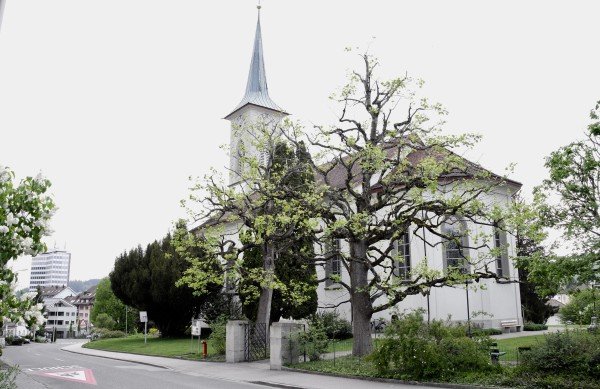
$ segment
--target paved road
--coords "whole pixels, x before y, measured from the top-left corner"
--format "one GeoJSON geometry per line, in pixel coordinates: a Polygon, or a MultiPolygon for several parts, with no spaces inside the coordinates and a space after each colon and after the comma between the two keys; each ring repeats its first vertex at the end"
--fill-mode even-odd
{"type": "Polygon", "coordinates": [[[19,389],[64,388],[82,388],[91,385],[101,388],[138,389],[202,388],[211,389],[248,389],[265,388],[265,386],[187,375],[163,368],[152,366],[108,359],[75,354],[60,350],[70,341],[59,341],[55,344],[32,344],[21,346],[11,346],[4,349],[4,355],[2,359],[7,363],[19,365],[21,372],[17,381],[19,389]]]}

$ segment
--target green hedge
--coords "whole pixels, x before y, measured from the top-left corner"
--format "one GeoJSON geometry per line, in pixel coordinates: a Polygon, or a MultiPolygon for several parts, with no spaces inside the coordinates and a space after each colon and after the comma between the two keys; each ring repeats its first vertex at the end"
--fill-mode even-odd
{"type": "Polygon", "coordinates": [[[531,323],[527,323],[523,326],[523,330],[526,331],[538,331],[547,330],[548,328],[548,326],[544,324],[537,324],[531,323]]]}

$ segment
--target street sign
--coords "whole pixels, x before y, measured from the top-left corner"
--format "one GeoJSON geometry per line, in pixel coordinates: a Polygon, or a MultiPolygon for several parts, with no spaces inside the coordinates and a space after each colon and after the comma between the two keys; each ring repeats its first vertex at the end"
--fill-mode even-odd
{"type": "Polygon", "coordinates": [[[147,323],[148,319],[147,312],[145,311],[141,311],[139,312],[140,318],[140,322],[147,323]]]}
{"type": "Polygon", "coordinates": [[[200,336],[201,334],[201,329],[200,327],[192,326],[191,328],[191,332],[193,336],[200,336]]]}

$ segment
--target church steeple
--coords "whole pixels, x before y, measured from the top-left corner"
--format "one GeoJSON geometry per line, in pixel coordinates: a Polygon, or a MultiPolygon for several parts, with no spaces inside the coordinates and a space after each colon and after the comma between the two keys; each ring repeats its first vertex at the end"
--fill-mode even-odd
{"type": "Polygon", "coordinates": [[[245,106],[250,104],[286,114],[285,111],[274,102],[269,96],[265,68],[262,42],[260,18],[260,5],[258,5],[258,16],[255,35],[254,44],[248,77],[246,89],[245,93],[241,101],[230,114],[224,118],[228,119],[239,110],[245,106]]]}

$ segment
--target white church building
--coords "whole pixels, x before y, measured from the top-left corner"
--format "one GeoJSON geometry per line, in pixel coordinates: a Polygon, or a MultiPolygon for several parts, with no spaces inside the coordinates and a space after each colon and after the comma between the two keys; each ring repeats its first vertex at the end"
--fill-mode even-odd
{"type": "MultiPolygon", "coordinates": [[[[523,323],[519,287],[517,270],[510,259],[516,255],[516,242],[513,236],[492,228],[470,224],[467,228],[475,233],[486,233],[493,238],[493,245],[507,247],[503,254],[492,262],[497,274],[507,280],[485,279],[479,281],[479,287],[469,287],[461,286],[432,288],[428,296],[418,295],[410,296],[400,303],[395,308],[375,314],[373,319],[381,318],[389,320],[393,314],[400,312],[421,309],[425,318],[466,322],[469,318],[475,326],[503,329],[505,331],[521,331],[523,323]]],[[[231,122],[230,154],[230,184],[236,184],[236,173],[240,168],[235,152],[250,134],[252,130],[250,123],[259,119],[277,123],[288,114],[271,99],[268,92],[264,61],[259,12],[248,79],[245,93],[240,103],[224,118],[231,122]]],[[[408,234],[400,241],[396,243],[398,252],[404,259],[404,263],[396,269],[399,276],[410,274],[410,268],[426,258],[429,268],[444,270],[454,258],[451,245],[439,244],[441,238],[428,232],[424,236],[426,240],[435,246],[425,245],[423,241],[408,234]]],[[[331,282],[323,282],[318,285],[319,307],[334,306],[348,299],[348,292],[342,287],[331,282]]],[[[489,200],[506,204],[512,201],[521,184],[507,179],[505,186],[492,195],[489,200]]],[[[334,272],[349,284],[349,276],[341,263],[334,261],[326,267],[320,266],[317,269],[319,279],[325,278],[324,272],[334,272]]],[[[343,303],[336,308],[340,314],[351,320],[351,312],[350,303],[343,303]]],[[[343,252],[347,252],[349,246],[343,241],[338,241],[334,243],[343,252]]],[[[239,229],[233,225],[226,229],[232,234],[239,229]]],[[[470,252],[472,257],[477,252],[470,252]]]]}

